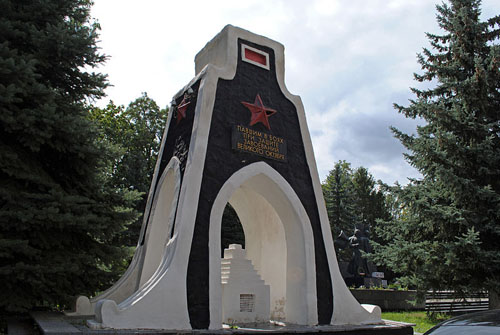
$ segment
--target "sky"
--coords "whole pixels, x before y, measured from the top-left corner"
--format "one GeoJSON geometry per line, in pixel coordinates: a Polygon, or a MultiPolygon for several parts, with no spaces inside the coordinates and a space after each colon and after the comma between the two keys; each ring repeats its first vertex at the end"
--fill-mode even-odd
{"type": "MultiPolygon", "coordinates": [[[[194,56],[228,23],[277,41],[285,45],[285,84],[290,92],[302,98],[316,159],[320,180],[323,181],[338,160],[346,160],[354,168],[365,166],[375,179],[391,185],[397,181],[404,186],[410,178],[419,178],[419,173],[403,159],[404,148],[388,128],[393,126],[409,134],[414,133],[420,121],[405,118],[392,107],[394,103],[406,106],[413,96],[409,87],[423,87],[413,80],[413,73],[422,73],[416,57],[423,47],[430,47],[424,32],[439,33],[435,7],[437,0],[233,0],[190,1],[144,0],[95,0],[91,15],[101,24],[99,48],[110,59],[98,70],[107,74],[111,86],[106,90],[107,96],[97,104],[105,106],[110,99],[117,104],[126,106],[145,92],[162,107],[168,106],[174,95],[194,77],[194,56]]],[[[500,14],[500,0],[482,0],[482,19],[500,14]]]]}

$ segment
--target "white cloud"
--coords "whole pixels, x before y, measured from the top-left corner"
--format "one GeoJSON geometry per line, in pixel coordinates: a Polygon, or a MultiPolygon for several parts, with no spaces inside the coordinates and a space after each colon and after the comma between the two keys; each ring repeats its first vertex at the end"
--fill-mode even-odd
{"type": "MultiPolygon", "coordinates": [[[[126,105],[145,91],[162,106],[167,106],[173,95],[194,76],[194,58],[197,52],[227,24],[232,24],[276,40],[285,45],[286,67],[286,82],[290,91],[302,97],[311,134],[321,180],[338,160],[347,160],[355,166],[364,165],[378,179],[391,183],[397,180],[404,183],[407,176],[417,176],[416,172],[405,163],[401,154],[403,148],[387,129],[392,124],[410,132],[415,128],[415,123],[400,116],[392,107],[393,102],[406,104],[411,95],[408,87],[416,85],[412,80],[412,73],[421,71],[415,57],[428,42],[423,32],[438,32],[434,0],[317,0],[313,1],[291,0],[253,0],[243,1],[215,0],[211,1],[97,0],[92,12],[101,24],[102,51],[112,57],[103,69],[114,86],[108,89],[108,98],[126,105]]],[[[500,12],[500,3],[496,0],[483,1],[483,17],[492,17],[500,12]]]]}

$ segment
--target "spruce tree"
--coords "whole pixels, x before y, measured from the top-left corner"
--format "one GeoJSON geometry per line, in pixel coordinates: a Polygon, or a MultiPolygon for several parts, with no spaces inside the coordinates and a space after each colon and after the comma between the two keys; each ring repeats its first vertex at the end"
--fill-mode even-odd
{"type": "Polygon", "coordinates": [[[352,180],[355,199],[355,206],[361,221],[370,225],[374,225],[376,220],[380,218],[387,218],[389,214],[386,207],[384,193],[381,191],[379,186],[382,182],[375,182],[375,180],[371,174],[366,168],[361,166],[355,170],[352,176],[352,180]]]}
{"type": "Polygon", "coordinates": [[[357,224],[359,228],[363,228],[370,233],[369,240],[379,240],[374,230],[378,220],[387,220],[390,216],[386,204],[386,198],[384,193],[379,187],[382,182],[380,180],[377,184],[373,177],[366,168],[362,166],[356,169],[355,169],[352,175],[352,183],[354,195],[354,210],[357,214],[358,220],[357,224]]]}
{"type": "Polygon", "coordinates": [[[432,49],[424,49],[418,57],[423,73],[414,75],[418,82],[428,83],[428,89],[411,89],[417,97],[406,106],[395,105],[396,109],[407,117],[425,119],[425,124],[417,128],[417,135],[410,135],[393,128],[394,134],[409,151],[405,158],[424,176],[403,188],[394,188],[396,198],[400,211],[394,220],[383,225],[379,231],[390,244],[384,247],[378,247],[378,262],[384,262],[401,275],[401,281],[424,292],[429,289],[452,289],[460,293],[485,289],[495,292],[499,292],[500,272],[500,47],[498,43],[500,35],[500,15],[483,22],[480,18],[480,0],[451,0],[437,7],[437,20],[442,31],[441,35],[427,34],[432,49]]]}
{"type": "Polygon", "coordinates": [[[104,170],[109,153],[98,140],[96,129],[88,118],[88,101],[102,96],[106,85],[105,76],[93,71],[106,58],[97,51],[98,24],[91,22],[89,15],[91,0],[0,0],[0,239],[0,311],[24,311],[39,305],[64,307],[72,295],[83,294],[89,295],[109,285],[116,275],[113,270],[122,266],[124,250],[115,243],[118,235],[134,214],[129,208],[134,195],[110,187],[104,170]]]}
{"type": "Polygon", "coordinates": [[[352,233],[355,225],[358,221],[359,217],[355,209],[355,197],[354,186],[352,180],[353,172],[349,162],[343,161],[338,161],[330,172],[322,186],[325,201],[331,228],[334,238],[338,236],[342,231],[346,234],[352,233]]]}

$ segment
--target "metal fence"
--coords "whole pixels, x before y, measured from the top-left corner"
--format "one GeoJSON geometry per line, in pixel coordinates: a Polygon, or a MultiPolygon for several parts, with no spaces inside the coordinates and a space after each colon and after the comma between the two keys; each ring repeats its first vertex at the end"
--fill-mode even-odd
{"type": "Polygon", "coordinates": [[[425,308],[427,312],[436,313],[449,313],[458,314],[486,310],[489,308],[489,300],[487,291],[468,293],[465,296],[459,295],[453,291],[428,291],[426,297],[425,308]]]}

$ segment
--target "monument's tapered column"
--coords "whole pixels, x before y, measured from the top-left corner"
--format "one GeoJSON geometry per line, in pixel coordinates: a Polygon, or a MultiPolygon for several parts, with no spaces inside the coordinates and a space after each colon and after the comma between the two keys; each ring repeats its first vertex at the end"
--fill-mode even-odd
{"type": "MultiPolygon", "coordinates": [[[[247,256],[269,289],[270,315],[285,322],[305,325],[328,324],[359,324],[380,322],[380,308],[373,306],[362,307],[352,296],[340,275],[303,106],[300,98],[289,93],[284,83],[284,47],[279,43],[232,26],[227,26],[196,55],[196,77],[174,96],[152,185],[135,264],[123,282],[133,282],[136,286],[132,293],[119,283],[112,291],[129,293],[126,298],[94,299],[96,319],[92,324],[97,327],[176,329],[218,329],[222,327],[221,245],[220,239],[222,214],[228,202],[235,208],[245,232],[247,256]]],[[[225,306],[239,306],[225,301],[225,306]]]]}

